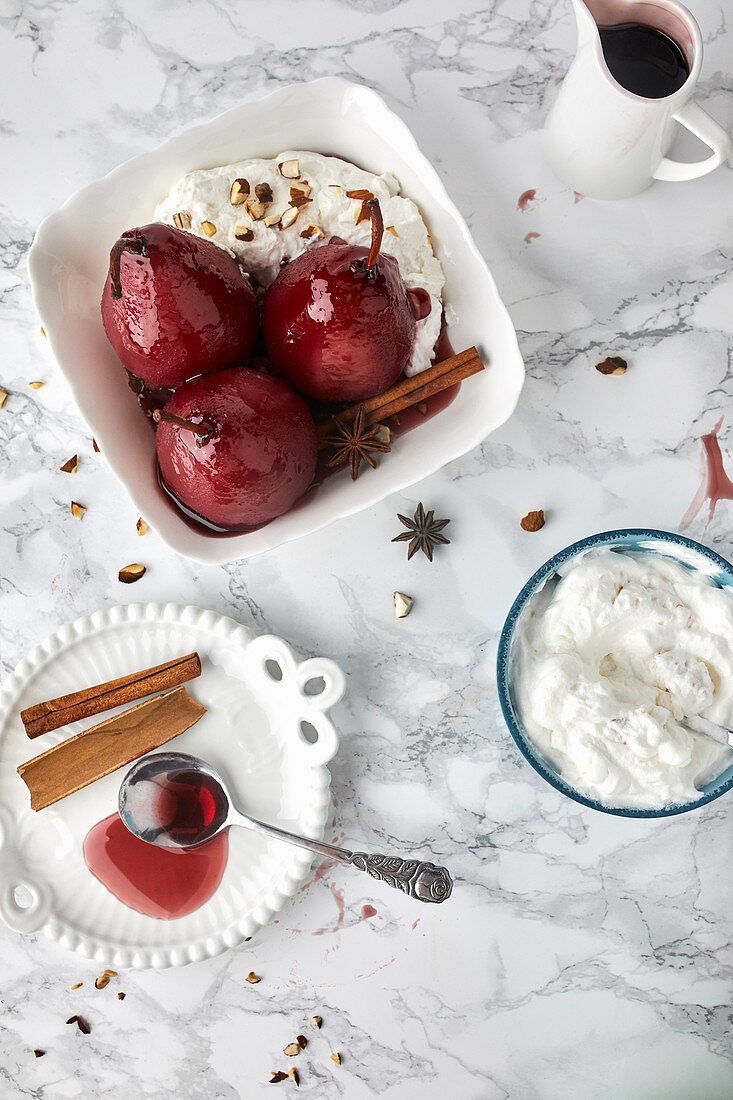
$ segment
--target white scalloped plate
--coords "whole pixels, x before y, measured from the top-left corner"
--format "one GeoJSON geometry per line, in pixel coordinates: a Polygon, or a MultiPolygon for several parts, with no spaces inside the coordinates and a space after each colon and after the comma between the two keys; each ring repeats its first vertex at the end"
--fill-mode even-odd
{"type": "Polygon", "coordinates": [[[336,664],[320,657],[299,663],[285,642],[273,636],[258,636],[229,618],[196,608],[169,604],[140,604],[106,610],[69,624],[34,649],[10,675],[0,691],[0,914],[7,925],[18,932],[42,932],[72,949],[114,967],[161,968],[214,956],[237,944],[271,919],[302,882],[313,860],[309,853],[238,828],[230,831],[229,860],[217,892],[203,907],[183,918],[163,922],[125,907],[90,874],[82,857],[82,843],[90,827],[116,809],[118,787],[126,767],[37,813],[30,809],[28,791],[16,772],[17,765],[101,718],[75,724],[29,742],[18,714],[28,705],[196,650],[202,658],[202,675],[186,687],[208,710],[196,725],[167,745],[203,757],[221,771],[241,805],[255,816],[317,839],[323,834],[330,802],[330,775],[326,765],[338,749],[338,736],[326,712],[344,693],[344,676],[336,664]]]}
{"type": "Polygon", "coordinates": [[[517,403],[525,375],[515,331],[487,266],[437,173],[420,151],[410,131],[373,90],[336,78],[324,78],[276,91],[183,132],[153,151],[135,158],[75,194],[41,223],[31,248],[28,263],[33,298],[51,348],[93,436],[139,512],[168,546],[193,560],[219,564],[259,554],[368,507],[423,478],[474,447],[509,418],[517,403]],[[477,345],[488,368],[465,385],[448,409],[398,440],[387,460],[353,483],[346,474],[333,477],[286,514],[255,531],[226,538],[213,537],[193,528],[169,501],[158,482],[153,434],[141,413],[102,327],[99,304],[111,246],[123,230],[150,221],[156,205],[187,171],[226,164],[250,156],[274,155],[287,148],[309,149],[343,156],[374,172],[392,172],[423,213],[446,275],[445,305],[450,309],[449,334],[456,350],[477,345]]]}

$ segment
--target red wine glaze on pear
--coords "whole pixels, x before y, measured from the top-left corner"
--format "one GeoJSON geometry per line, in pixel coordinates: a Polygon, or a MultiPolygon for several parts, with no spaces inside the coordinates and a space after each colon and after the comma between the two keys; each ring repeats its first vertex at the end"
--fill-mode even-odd
{"type": "Polygon", "coordinates": [[[256,339],[260,313],[250,282],[231,255],[213,242],[158,222],[124,232],[111,250],[109,275],[104,286],[101,303],[102,318],[107,337],[127,370],[147,383],[157,387],[177,387],[191,377],[246,362],[256,339]]]}
{"type": "Polygon", "coordinates": [[[302,394],[323,401],[358,401],[381,394],[391,386],[407,366],[414,343],[416,320],[413,304],[394,258],[380,253],[384,225],[377,198],[365,202],[371,222],[372,239],[370,249],[349,244],[338,238],[303,253],[285,266],[265,294],[262,317],[263,334],[268,356],[280,374],[302,394]]]}
{"type": "Polygon", "coordinates": [[[167,491],[188,510],[200,516],[215,529],[248,529],[265,523],[289,510],[311,483],[316,468],[317,442],[315,423],[302,399],[280,380],[246,368],[235,368],[200,377],[180,386],[164,409],[154,415],[161,418],[155,435],[160,475],[167,491]]]}

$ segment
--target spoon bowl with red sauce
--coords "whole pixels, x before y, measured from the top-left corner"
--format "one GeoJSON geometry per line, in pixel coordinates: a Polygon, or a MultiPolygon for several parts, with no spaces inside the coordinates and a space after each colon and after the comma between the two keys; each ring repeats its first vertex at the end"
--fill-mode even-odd
{"type": "Polygon", "coordinates": [[[158,847],[179,849],[190,848],[206,843],[232,825],[237,825],[292,844],[365,871],[373,877],[421,901],[437,903],[446,900],[452,892],[453,880],[445,868],[418,859],[350,851],[294,834],[248,816],[235,806],[223,779],[212,766],[192,755],[170,751],[152,754],[137,761],[127,773],[120,787],[118,802],[119,815],[127,829],[142,841],[158,847]]]}

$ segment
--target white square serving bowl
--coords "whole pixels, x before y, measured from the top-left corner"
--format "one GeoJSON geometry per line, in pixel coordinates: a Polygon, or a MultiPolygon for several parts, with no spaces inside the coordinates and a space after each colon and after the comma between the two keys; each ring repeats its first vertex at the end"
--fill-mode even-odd
{"type": "Polygon", "coordinates": [[[525,373],[512,323],[465,222],[407,128],[374,91],[336,78],[326,78],[278,90],[266,97],[231,110],[166,142],[157,150],[135,158],[79,191],[41,223],[28,257],[33,298],[54,355],[70,385],[79,408],[106,459],[144,519],[174,551],[202,563],[217,564],[252,557],[372,505],[419,480],[471,449],[507,420],[517,404],[525,373]],[[255,156],[275,155],[285,148],[302,148],[341,156],[377,173],[387,171],[398,177],[402,192],[419,204],[446,275],[445,304],[450,308],[449,335],[456,350],[477,345],[488,368],[463,386],[456,400],[436,417],[398,440],[389,457],[353,483],[345,472],[331,478],[301,504],[258,531],[221,538],[208,535],[190,525],[165,496],[158,482],[153,434],[102,327],[99,304],[112,245],[123,230],[151,221],[155,206],[183,174],[255,156]]]}

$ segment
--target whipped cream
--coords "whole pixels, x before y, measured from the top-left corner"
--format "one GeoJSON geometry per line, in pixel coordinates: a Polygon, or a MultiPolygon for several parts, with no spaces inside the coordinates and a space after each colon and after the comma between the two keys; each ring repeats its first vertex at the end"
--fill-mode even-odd
{"type": "Polygon", "coordinates": [[[288,150],[271,159],[251,159],[212,169],[191,172],[178,181],[156,209],[153,219],[175,225],[174,214],[188,214],[191,231],[230,250],[260,285],[266,288],[276,277],[282,264],[335,235],[352,244],[369,247],[371,236],[369,220],[356,223],[362,200],[348,197],[348,191],[369,191],[379,199],[385,227],[382,250],[396,259],[407,288],[424,288],[431,296],[431,311],[427,317],[417,322],[415,343],[407,375],[419,374],[431,364],[442,321],[443,268],[433,252],[428,230],[415,203],[399,194],[398,181],[390,174],[375,175],[339,158],[309,152],[288,150]],[[253,221],[244,204],[233,206],[230,200],[231,185],[237,179],[247,180],[252,197],[258,184],[269,184],[274,199],[267,207],[266,216],[283,214],[291,203],[291,188],[307,183],[310,202],[298,208],[298,217],[287,227],[268,226],[264,217],[253,221]],[[284,178],[277,165],[290,161],[298,161],[299,179],[284,178]],[[253,232],[252,241],[237,240],[242,227],[253,232]],[[301,234],[314,226],[320,232],[308,238],[301,234]]]}
{"type": "Polygon", "coordinates": [[[566,564],[530,603],[517,626],[512,661],[517,706],[525,732],[545,760],[577,791],[615,807],[658,808],[695,799],[699,786],[717,776],[731,760],[730,749],[684,729],[685,718],[701,716],[728,727],[733,723],[733,594],[674,561],[655,553],[592,551],[566,564]]]}

